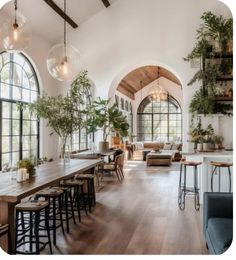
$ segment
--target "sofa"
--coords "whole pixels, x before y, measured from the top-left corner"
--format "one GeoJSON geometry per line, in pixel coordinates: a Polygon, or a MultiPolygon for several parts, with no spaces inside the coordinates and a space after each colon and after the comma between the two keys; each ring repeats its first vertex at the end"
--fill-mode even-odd
{"type": "Polygon", "coordinates": [[[233,193],[213,192],[205,192],[204,195],[203,218],[203,230],[206,241],[207,246],[210,254],[221,254],[225,252],[230,246],[232,242],[233,232],[233,193]]]}
{"type": "MultiPolygon", "coordinates": [[[[150,151],[158,149],[163,153],[171,153],[172,157],[172,161],[178,161],[181,159],[181,155],[180,152],[182,148],[182,144],[169,143],[153,142],[138,142],[134,143],[136,151],[137,150],[150,151]]],[[[146,158],[146,155],[145,156],[146,158]]]]}

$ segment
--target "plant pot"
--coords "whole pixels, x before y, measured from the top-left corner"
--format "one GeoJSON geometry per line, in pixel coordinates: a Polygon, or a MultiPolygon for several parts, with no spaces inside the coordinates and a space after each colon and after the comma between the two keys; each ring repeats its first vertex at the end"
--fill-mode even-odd
{"type": "Polygon", "coordinates": [[[220,144],[215,143],[215,148],[217,151],[220,147],[220,144]]]}
{"type": "Polygon", "coordinates": [[[209,150],[209,143],[203,143],[203,151],[205,151],[209,150]]]}
{"type": "Polygon", "coordinates": [[[109,142],[100,141],[99,144],[99,152],[107,152],[109,149],[109,142]]]}
{"type": "Polygon", "coordinates": [[[197,145],[197,149],[198,151],[202,151],[203,149],[203,144],[202,143],[198,143],[197,145]]]}

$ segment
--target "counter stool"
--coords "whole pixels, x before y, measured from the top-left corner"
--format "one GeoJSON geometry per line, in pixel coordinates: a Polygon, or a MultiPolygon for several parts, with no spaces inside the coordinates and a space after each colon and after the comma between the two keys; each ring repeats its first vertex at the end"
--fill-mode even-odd
{"type": "Polygon", "coordinates": [[[50,211],[49,218],[49,227],[53,232],[53,244],[56,245],[56,230],[61,227],[62,233],[65,234],[64,231],[63,221],[62,212],[62,199],[63,193],[64,193],[62,189],[59,189],[47,188],[45,189],[40,191],[35,194],[35,196],[37,199],[42,197],[49,202],[50,211]],[[59,220],[58,218],[59,215],[59,220]]]}
{"type": "Polygon", "coordinates": [[[10,231],[9,224],[0,224],[0,238],[6,235],[7,235],[8,243],[8,253],[11,254],[12,252],[12,243],[10,231]]]}
{"type": "Polygon", "coordinates": [[[75,203],[75,204],[74,208],[78,208],[77,209],[79,220],[81,223],[81,219],[80,208],[81,208],[80,199],[81,199],[83,204],[83,208],[85,211],[86,215],[88,214],[87,211],[85,199],[84,192],[83,188],[84,182],[79,180],[74,179],[70,179],[68,180],[64,180],[61,184],[62,186],[71,188],[73,193],[73,200],[75,203]]]}
{"type": "Polygon", "coordinates": [[[233,163],[225,162],[216,162],[212,161],[211,160],[210,165],[214,167],[213,168],[211,175],[211,192],[213,192],[213,182],[214,172],[216,176],[217,172],[217,168],[218,170],[218,174],[219,182],[218,191],[220,192],[221,175],[221,168],[228,168],[229,182],[229,192],[231,192],[231,174],[230,167],[233,166],[233,163]]]}
{"type": "Polygon", "coordinates": [[[85,173],[81,174],[77,174],[75,175],[75,179],[79,180],[84,181],[87,183],[87,192],[85,194],[86,200],[89,208],[89,212],[91,212],[92,205],[93,206],[95,206],[96,202],[96,197],[94,183],[94,175],[92,174],[88,174],[85,173]]]}
{"type": "Polygon", "coordinates": [[[19,254],[40,254],[40,251],[45,248],[46,245],[49,244],[50,254],[52,254],[52,250],[50,237],[49,220],[49,202],[45,201],[30,200],[16,205],[15,210],[16,210],[15,225],[16,230],[15,243],[15,252],[19,254]],[[45,221],[45,225],[46,235],[41,234],[39,227],[41,221],[45,221]],[[39,240],[44,237],[47,237],[47,243],[39,240]],[[25,252],[24,249],[27,244],[29,245],[29,249],[25,252]],[[17,249],[23,246],[23,250],[17,249]]]}
{"type": "Polygon", "coordinates": [[[197,212],[200,208],[199,197],[198,178],[198,170],[197,166],[202,164],[201,162],[187,161],[184,159],[183,158],[180,162],[180,174],[179,183],[178,200],[179,208],[182,210],[186,209],[185,208],[185,198],[187,194],[193,194],[194,196],[194,200],[195,210],[197,210],[197,212]],[[187,167],[193,167],[194,169],[194,183],[193,187],[186,187],[186,173],[187,167]],[[184,166],[184,175],[182,179],[182,169],[184,166]]]}

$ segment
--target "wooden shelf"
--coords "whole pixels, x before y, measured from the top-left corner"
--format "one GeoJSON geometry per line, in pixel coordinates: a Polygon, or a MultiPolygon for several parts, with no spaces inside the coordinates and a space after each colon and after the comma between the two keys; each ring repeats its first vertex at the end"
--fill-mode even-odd
{"type": "Polygon", "coordinates": [[[214,54],[210,54],[206,55],[207,60],[208,59],[212,59],[225,58],[233,58],[233,53],[224,53],[226,54],[218,53],[212,53],[214,54]]]}
{"type": "Polygon", "coordinates": [[[218,96],[213,99],[216,101],[233,101],[233,98],[228,96],[218,96]]]}

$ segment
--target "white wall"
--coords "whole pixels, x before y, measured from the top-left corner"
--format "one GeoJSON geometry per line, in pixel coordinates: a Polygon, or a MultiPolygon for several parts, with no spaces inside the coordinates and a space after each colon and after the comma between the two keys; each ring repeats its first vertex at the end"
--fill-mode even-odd
{"type": "Polygon", "coordinates": [[[231,14],[228,8],[221,2],[214,0],[180,0],[176,1],[170,0],[118,0],[110,7],[99,13],[82,25],[74,32],[69,35],[69,41],[78,48],[83,57],[83,67],[88,69],[90,76],[96,84],[98,90],[98,94],[102,97],[107,98],[109,90],[113,94],[121,79],[131,71],[138,67],[148,65],[158,65],[164,67],[172,72],[180,79],[183,89],[183,123],[184,149],[188,148],[187,136],[189,121],[188,108],[192,95],[198,86],[187,86],[187,84],[197,69],[191,69],[189,64],[182,60],[194,47],[196,30],[200,23],[200,17],[204,11],[209,11],[229,17],[231,14]]]}
{"type": "MultiPolygon", "coordinates": [[[[86,22],[82,24],[75,30],[68,34],[68,42],[74,45],[80,52],[82,56],[82,68],[89,70],[89,75],[96,86],[96,94],[104,98],[108,98],[109,92],[113,94],[120,80],[131,71],[138,67],[148,65],[158,65],[166,68],[176,75],[182,83],[183,91],[183,103],[182,107],[184,120],[183,123],[184,149],[188,147],[187,136],[189,122],[188,107],[192,96],[197,86],[188,87],[187,84],[197,69],[191,69],[189,64],[182,60],[193,48],[195,41],[195,34],[200,22],[200,17],[204,11],[211,11],[217,14],[221,14],[228,18],[232,15],[229,10],[223,3],[216,0],[180,0],[176,1],[170,0],[116,0],[114,4],[94,16],[86,22]]],[[[50,46],[42,39],[34,37],[33,44],[25,51],[34,61],[43,80],[41,87],[45,89],[49,92],[65,91],[62,84],[57,83],[51,79],[46,70],[45,60],[50,46]]],[[[53,138],[48,137],[48,132],[45,132],[44,140],[48,140],[43,147],[44,153],[53,154],[57,145],[54,142],[53,138]]],[[[224,134],[228,135],[228,131],[224,134]]]]}
{"type": "MultiPolygon", "coordinates": [[[[32,39],[29,46],[24,50],[24,54],[29,58],[33,65],[35,70],[38,77],[40,89],[40,93],[46,92],[50,95],[56,95],[59,91],[59,87],[57,81],[53,80],[53,79],[49,74],[46,67],[46,61],[47,55],[51,46],[49,44],[46,40],[41,38],[34,34],[32,34],[32,39]]],[[[40,156],[46,156],[49,158],[56,158],[57,154],[58,144],[57,138],[55,134],[51,136],[49,134],[53,131],[47,127],[45,120],[41,120],[40,125],[40,156]]],[[[0,22],[3,22],[5,20],[6,14],[0,11],[0,22]]],[[[4,49],[0,42],[0,54],[4,49]]]]}

